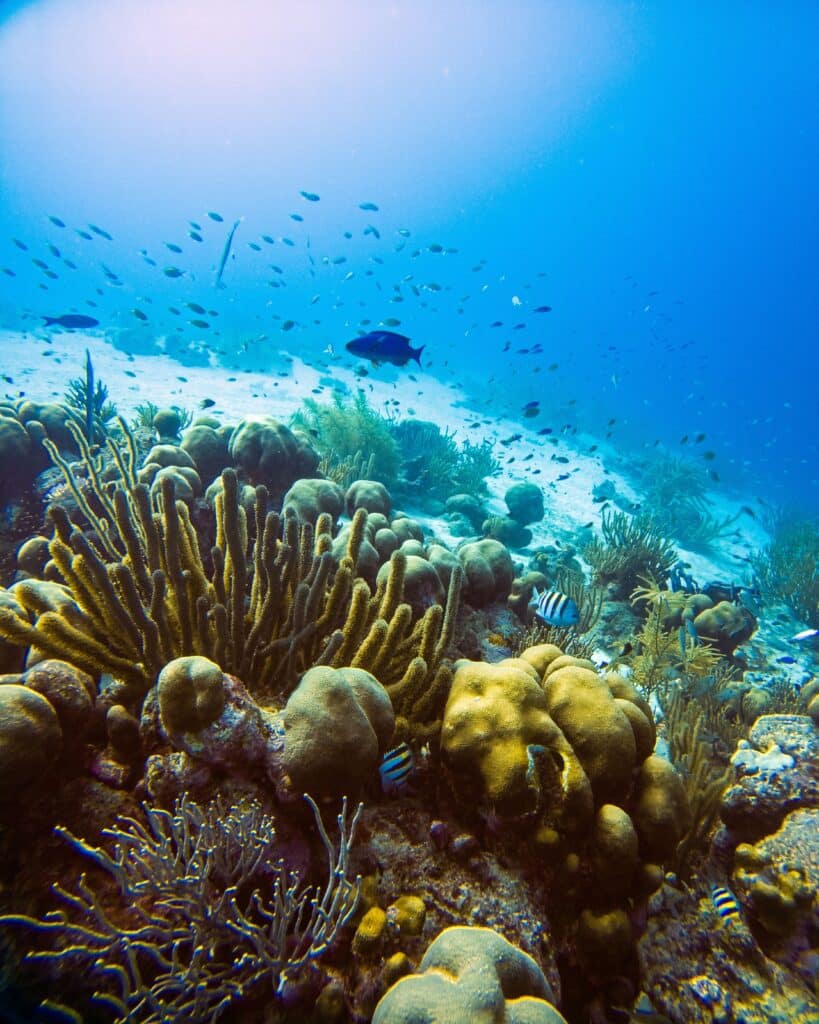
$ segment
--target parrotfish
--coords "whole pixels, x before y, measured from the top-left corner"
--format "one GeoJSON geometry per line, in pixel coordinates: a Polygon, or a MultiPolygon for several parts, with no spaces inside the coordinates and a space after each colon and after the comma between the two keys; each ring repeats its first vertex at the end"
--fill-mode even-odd
{"type": "Polygon", "coordinates": [[[410,359],[414,359],[421,366],[420,357],[425,346],[414,349],[410,346],[408,337],[389,331],[379,331],[367,333],[347,343],[345,347],[353,355],[368,359],[375,365],[385,362],[401,367],[405,366],[410,359]]]}

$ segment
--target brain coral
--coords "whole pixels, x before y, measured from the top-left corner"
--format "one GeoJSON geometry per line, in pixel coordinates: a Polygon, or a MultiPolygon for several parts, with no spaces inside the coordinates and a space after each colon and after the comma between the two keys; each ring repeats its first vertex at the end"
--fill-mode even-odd
{"type": "Polygon", "coordinates": [[[375,1009],[371,1024],[472,1024],[479,1021],[494,1021],[509,1024],[565,1024],[565,1020],[553,1006],[554,996],[543,973],[535,961],[494,930],[483,927],[454,926],[444,929],[428,948],[419,965],[419,973],[402,978],[388,990],[375,1009]]]}
{"type": "MultiPolygon", "coordinates": [[[[619,706],[606,682],[591,669],[572,664],[549,673],[544,686],[547,710],[567,738],[589,778],[596,797],[607,799],[627,791],[636,762],[637,746],[630,716],[619,706]]],[[[633,705],[634,716],[644,717],[640,709],[633,705]]]]}
{"type": "Polygon", "coordinates": [[[365,781],[376,777],[379,762],[387,747],[394,731],[395,719],[389,695],[374,676],[361,669],[318,666],[307,671],[286,703],[282,715],[285,738],[284,767],[294,786],[313,795],[344,795],[354,791],[365,781]]]}
{"type": "Polygon", "coordinates": [[[504,545],[494,539],[484,539],[463,545],[457,553],[463,567],[465,575],[462,595],[465,601],[475,607],[482,607],[494,600],[506,598],[511,590],[515,574],[512,558],[504,545]]]}
{"type": "Polygon", "coordinates": [[[562,789],[566,809],[573,817],[588,818],[592,811],[591,792],[589,781],[568,741],[548,713],[546,697],[538,683],[537,671],[526,662],[518,659],[508,659],[499,663],[461,662],[457,667],[444,713],[441,736],[442,750],[462,786],[480,782],[479,798],[487,801],[499,814],[513,816],[539,811],[554,781],[562,789]]]}
{"type": "Polygon", "coordinates": [[[45,697],[28,687],[12,683],[0,684],[0,804],[11,800],[42,778],[51,774],[62,747],[62,732],[56,711],[45,697]]]}
{"type": "Polygon", "coordinates": [[[259,416],[245,418],[234,429],[229,444],[229,453],[235,465],[253,485],[265,484],[275,497],[281,497],[297,479],[312,476],[318,465],[319,457],[305,439],[295,434],[285,425],[269,416],[259,416]]]}

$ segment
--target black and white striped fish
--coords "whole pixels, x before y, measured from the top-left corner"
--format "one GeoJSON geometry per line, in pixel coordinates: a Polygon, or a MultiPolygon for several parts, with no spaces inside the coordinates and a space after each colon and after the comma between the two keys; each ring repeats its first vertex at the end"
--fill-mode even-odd
{"type": "Polygon", "coordinates": [[[577,605],[573,599],[562,593],[555,591],[548,591],[540,592],[534,587],[533,594],[528,606],[535,609],[535,615],[545,623],[552,626],[565,627],[577,624],[580,617],[577,605]]]}
{"type": "Polygon", "coordinates": [[[393,794],[402,792],[407,786],[407,781],[415,766],[415,759],[412,751],[408,744],[404,741],[385,753],[379,768],[382,789],[385,794],[393,794]]]}
{"type": "Polygon", "coordinates": [[[712,902],[716,910],[723,922],[728,923],[739,920],[741,916],[739,907],[736,898],[731,891],[722,886],[714,885],[711,888],[711,896],[712,902]]]}

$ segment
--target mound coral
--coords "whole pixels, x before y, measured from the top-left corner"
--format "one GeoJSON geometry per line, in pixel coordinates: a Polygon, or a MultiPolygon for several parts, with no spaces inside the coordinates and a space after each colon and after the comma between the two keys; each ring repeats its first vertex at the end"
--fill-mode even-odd
{"type": "Polygon", "coordinates": [[[320,666],[311,669],[304,675],[286,703],[282,716],[284,735],[284,767],[296,789],[322,795],[356,792],[365,781],[376,777],[378,765],[393,735],[395,724],[394,712],[387,692],[374,676],[361,669],[336,669],[320,666]]]}
{"type": "Polygon", "coordinates": [[[319,457],[305,439],[293,433],[288,427],[269,416],[247,417],[235,427],[229,442],[229,453],[237,469],[254,485],[265,485],[278,501],[295,480],[311,476],[317,468],[319,457]]]}
{"type": "Polygon", "coordinates": [[[530,956],[511,944],[497,932],[489,928],[455,926],[443,930],[428,948],[419,965],[419,973],[400,978],[380,1001],[372,1018],[373,1024],[411,1024],[422,1020],[431,1024],[469,1024],[482,1019],[533,1024],[565,1024],[565,1020],[554,1007],[554,995],[542,971],[530,956]]]}
{"type": "Polygon", "coordinates": [[[511,557],[506,547],[497,540],[486,539],[466,544],[458,550],[457,554],[464,571],[464,599],[474,607],[482,607],[497,599],[506,598],[511,590],[515,573],[511,557]]]}

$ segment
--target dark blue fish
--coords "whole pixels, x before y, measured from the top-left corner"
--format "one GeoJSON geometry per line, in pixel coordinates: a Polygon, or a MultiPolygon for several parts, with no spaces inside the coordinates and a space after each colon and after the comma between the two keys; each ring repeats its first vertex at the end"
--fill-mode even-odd
{"type": "Polygon", "coordinates": [[[539,592],[535,587],[528,607],[534,608],[536,616],[549,625],[560,627],[572,626],[579,622],[579,610],[574,600],[566,595],[556,591],[549,591],[539,592]]]}
{"type": "Polygon", "coordinates": [[[320,200],[320,196],[314,192],[301,191],[300,194],[305,200],[312,202],[317,202],[320,200]]]}
{"type": "Polygon", "coordinates": [[[544,313],[552,311],[552,307],[545,305],[534,308],[534,313],[544,313]]]}
{"type": "Polygon", "coordinates": [[[107,231],[94,224],[89,223],[88,228],[93,232],[99,236],[109,241],[113,241],[112,235],[107,231]]]}
{"type": "Polygon", "coordinates": [[[408,779],[415,767],[415,761],[413,753],[407,743],[402,741],[399,745],[386,752],[379,768],[382,789],[385,794],[399,793],[406,788],[408,779]]]}
{"type": "Polygon", "coordinates": [[[216,212],[208,212],[208,217],[212,219],[213,221],[218,222],[223,222],[224,218],[220,214],[216,212]]]}
{"type": "Polygon", "coordinates": [[[99,325],[99,321],[92,317],[81,314],[66,314],[58,317],[51,317],[47,316],[43,317],[45,328],[54,325],[69,329],[91,328],[99,325]]]}
{"type": "Polygon", "coordinates": [[[57,216],[50,215],[48,219],[50,220],[52,224],[60,228],[65,228],[65,222],[57,216]]]}
{"type": "Polygon", "coordinates": [[[421,366],[420,357],[425,346],[414,349],[410,346],[408,337],[389,331],[374,331],[363,335],[347,343],[345,347],[351,354],[370,360],[373,364],[378,365],[383,362],[390,363],[400,367],[405,366],[410,359],[414,359],[421,366]]]}
{"type": "Polygon", "coordinates": [[[777,663],[790,665],[796,663],[796,659],[790,655],[784,655],[776,659],[777,663]]]}
{"type": "Polygon", "coordinates": [[[359,205],[359,209],[369,212],[376,212],[380,209],[375,203],[371,202],[364,202],[359,205]]]}

